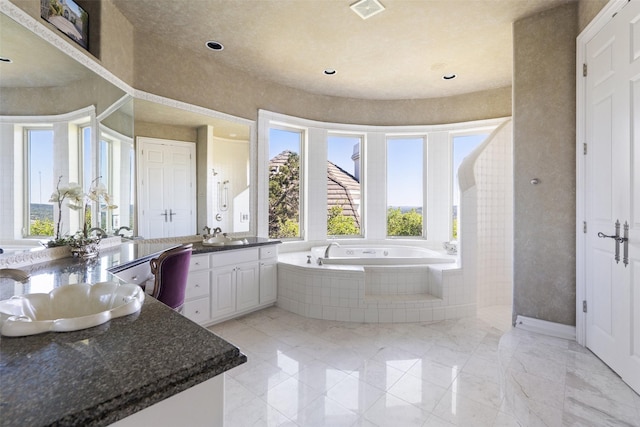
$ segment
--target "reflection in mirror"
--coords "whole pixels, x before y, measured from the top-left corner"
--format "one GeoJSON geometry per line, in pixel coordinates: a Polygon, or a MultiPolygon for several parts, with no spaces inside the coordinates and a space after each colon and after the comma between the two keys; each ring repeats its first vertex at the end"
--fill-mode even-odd
{"type": "MultiPolygon", "coordinates": [[[[114,177],[114,151],[105,157],[100,156],[99,143],[100,138],[96,118],[103,118],[107,128],[113,127],[126,143],[121,150],[119,163],[129,168],[126,174],[118,173],[118,185],[129,189],[115,203],[126,207],[128,221],[132,209],[131,202],[132,174],[130,169],[132,148],[133,118],[129,113],[128,125],[115,126],[112,122],[118,115],[125,92],[54,46],[47,39],[60,37],[43,32],[40,37],[4,13],[0,13],[0,44],[2,56],[11,60],[0,64],[0,148],[2,152],[0,167],[4,174],[13,178],[13,188],[4,186],[0,195],[0,203],[3,207],[0,223],[0,243],[15,242],[25,238],[51,239],[56,233],[56,224],[60,222],[60,237],[81,230],[81,212],[69,210],[65,203],[60,205],[49,200],[61,176],[61,186],[72,182],[79,183],[85,192],[93,180],[100,176],[100,163],[108,167],[104,174],[114,177]]],[[[97,222],[103,216],[94,205],[92,215],[92,226],[103,225],[112,231],[113,217],[97,222]]]]}
{"type": "MultiPolygon", "coordinates": [[[[136,98],[134,102],[136,136],[196,143],[197,197],[197,232],[201,233],[205,226],[215,229],[219,227],[224,233],[239,233],[250,235],[255,229],[250,207],[255,205],[255,196],[251,184],[257,177],[251,175],[251,167],[254,157],[254,151],[252,141],[252,121],[228,117],[222,114],[174,102],[170,105],[136,98]]],[[[145,175],[138,170],[138,178],[145,175]]]]}
{"type": "Polygon", "coordinates": [[[98,117],[100,131],[98,145],[98,174],[100,181],[106,188],[108,193],[117,207],[109,210],[103,203],[97,207],[99,213],[98,226],[104,230],[110,235],[132,236],[134,228],[134,179],[135,181],[133,134],[134,123],[133,118],[133,101],[131,97],[125,96],[106,111],[102,117],[98,117]]]}

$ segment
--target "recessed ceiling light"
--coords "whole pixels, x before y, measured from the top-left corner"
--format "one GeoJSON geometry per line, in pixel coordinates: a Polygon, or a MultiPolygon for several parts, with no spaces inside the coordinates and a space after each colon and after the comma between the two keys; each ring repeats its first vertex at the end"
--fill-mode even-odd
{"type": "Polygon", "coordinates": [[[327,69],[326,69],[322,72],[326,75],[335,75],[337,70],[329,68],[327,69]]]}
{"type": "Polygon", "coordinates": [[[13,62],[10,58],[4,57],[0,57],[0,62],[8,63],[12,63],[13,62]]]}
{"type": "Polygon", "coordinates": [[[452,73],[448,74],[446,74],[442,76],[442,79],[445,80],[452,80],[456,78],[457,76],[456,74],[452,73]]]}
{"type": "Polygon", "coordinates": [[[206,44],[207,48],[208,48],[214,51],[220,51],[224,49],[224,46],[220,43],[216,41],[207,41],[206,44]]]}

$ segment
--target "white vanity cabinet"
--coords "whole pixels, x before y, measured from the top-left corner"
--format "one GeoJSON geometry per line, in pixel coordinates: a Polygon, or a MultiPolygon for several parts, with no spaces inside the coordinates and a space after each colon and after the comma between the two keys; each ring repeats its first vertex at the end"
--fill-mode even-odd
{"type": "Polygon", "coordinates": [[[190,263],[190,268],[187,280],[187,287],[185,291],[185,302],[183,308],[183,315],[197,323],[202,324],[208,322],[210,318],[210,256],[206,254],[192,255],[190,263]]]}
{"type": "Polygon", "coordinates": [[[239,316],[276,303],[277,294],[277,248],[274,244],[265,246],[221,251],[205,254],[192,255],[192,263],[189,273],[188,284],[183,315],[202,325],[208,325],[239,316]]]}
{"type": "Polygon", "coordinates": [[[211,262],[212,266],[211,273],[212,280],[211,293],[211,316],[212,320],[222,319],[234,314],[242,313],[259,305],[259,280],[258,269],[259,251],[257,247],[248,249],[230,250],[217,253],[211,255],[211,262]]]}
{"type": "Polygon", "coordinates": [[[276,246],[266,246],[260,248],[260,256],[259,277],[260,281],[259,302],[261,304],[275,303],[277,299],[277,250],[276,246]]]}

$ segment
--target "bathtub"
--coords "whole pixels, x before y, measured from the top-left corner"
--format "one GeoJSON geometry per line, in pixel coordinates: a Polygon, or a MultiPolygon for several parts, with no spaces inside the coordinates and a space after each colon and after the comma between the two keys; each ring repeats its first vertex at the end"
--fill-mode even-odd
{"type": "Polygon", "coordinates": [[[423,264],[452,263],[457,261],[454,257],[444,255],[435,251],[423,248],[406,246],[369,247],[363,246],[331,246],[329,257],[325,259],[325,255],[326,246],[312,248],[311,253],[314,258],[322,258],[323,264],[356,265],[370,266],[373,265],[410,265],[423,264]]]}
{"type": "Polygon", "coordinates": [[[476,316],[475,290],[467,286],[463,280],[462,271],[455,257],[427,249],[407,246],[361,245],[331,246],[329,259],[323,258],[327,245],[313,248],[309,251],[279,253],[278,258],[278,290],[277,305],[284,309],[306,317],[328,320],[363,322],[422,322],[476,316]]]}

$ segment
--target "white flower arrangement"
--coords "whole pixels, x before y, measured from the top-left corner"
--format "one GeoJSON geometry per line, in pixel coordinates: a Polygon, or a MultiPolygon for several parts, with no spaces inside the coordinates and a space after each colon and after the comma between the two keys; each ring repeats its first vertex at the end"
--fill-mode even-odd
{"type": "Polygon", "coordinates": [[[105,186],[97,181],[102,177],[96,178],[91,184],[90,190],[86,193],[82,192],[82,187],[76,183],[69,183],[68,186],[59,186],[63,176],[60,176],[54,192],[53,192],[49,201],[57,203],[59,214],[54,239],[48,243],[49,247],[68,245],[74,248],[79,248],[91,244],[97,244],[101,240],[102,236],[93,237],[89,235],[89,225],[92,201],[98,203],[103,201],[107,209],[114,209],[118,206],[112,203],[112,198],[108,193],[105,186]],[[78,231],[72,236],[65,238],[61,237],[60,232],[62,220],[61,208],[64,200],[68,201],[67,205],[70,209],[77,210],[83,210],[83,222],[82,229],[78,231]]]}

